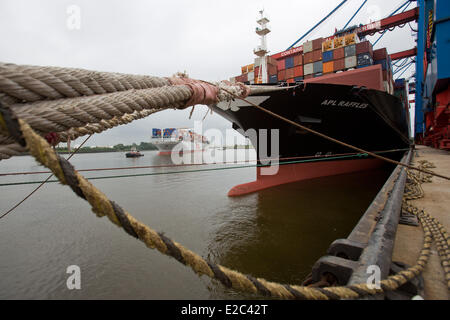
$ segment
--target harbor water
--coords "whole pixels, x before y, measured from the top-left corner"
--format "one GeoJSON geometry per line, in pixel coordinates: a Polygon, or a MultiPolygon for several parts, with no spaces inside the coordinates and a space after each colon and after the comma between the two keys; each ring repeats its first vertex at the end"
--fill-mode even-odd
{"type": "MultiPolygon", "coordinates": [[[[238,184],[253,181],[256,177],[256,169],[252,167],[229,169],[233,166],[252,165],[247,164],[221,164],[186,167],[161,167],[127,170],[80,172],[86,177],[95,177],[157,173],[161,174],[93,180],[94,185],[143,223],[211,261],[252,276],[283,283],[300,284],[310,272],[315,261],[324,255],[329,245],[336,239],[346,237],[360,218],[390,174],[388,169],[329,177],[292,183],[245,196],[233,198],[226,196],[229,189],[238,184]],[[208,169],[228,169],[220,170],[172,173],[178,171],[208,169]]],[[[0,299],[257,299],[257,297],[226,289],[219,283],[205,276],[199,277],[189,268],[132,238],[105,218],[96,218],[87,202],[76,196],[69,187],[56,183],[47,183],[30,198],[0,221],[0,299]],[[81,273],[81,289],[69,290],[66,283],[69,276],[67,268],[73,265],[79,266],[81,273]]],[[[105,168],[135,166],[160,166],[172,163],[170,156],[158,156],[156,151],[146,151],[141,158],[126,158],[124,153],[77,154],[70,160],[77,169],[105,168]]],[[[0,186],[0,214],[4,213],[39,185],[0,186]]],[[[0,161],[0,173],[34,171],[47,171],[28,155],[0,161]]],[[[0,184],[44,180],[49,174],[0,176],[0,184]]],[[[236,155],[237,160],[255,159],[255,150],[227,150],[216,152],[236,155]]]]}

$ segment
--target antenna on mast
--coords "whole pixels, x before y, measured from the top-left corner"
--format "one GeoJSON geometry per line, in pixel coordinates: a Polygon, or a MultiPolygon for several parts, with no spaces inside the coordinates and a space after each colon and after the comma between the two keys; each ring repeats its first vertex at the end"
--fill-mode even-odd
{"type": "Polygon", "coordinates": [[[264,9],[259,11],[260,16],[257,19],[258,26],[255,31],[260,37],[260,45],[254,49],[254,54],[259,58],[261,62],[258,74],[254,76],[258,83],[267,83],[268,79],[267,60],[266,56],[269,51],[267,49],[266,35],[271,32],[268,25],[270,21],[264,13],[264,9]]]}

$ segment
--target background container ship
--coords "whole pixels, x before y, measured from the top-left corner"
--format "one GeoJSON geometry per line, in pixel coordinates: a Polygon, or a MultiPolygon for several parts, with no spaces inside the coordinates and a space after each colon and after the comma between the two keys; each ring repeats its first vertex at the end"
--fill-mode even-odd
{"type": "Polygon", "coordinates": [[[167,128],[162,131],[162,137],[161,134],[161,129],[153,128],[152,131],[152,137],[151,142],[157,147],[159,151],[158,155],[169,155],[175,152],[184,153],[200,151],[205,151],[209,146],[209,142],[207,138],[201,135],[194,132],[193,129],[183,128],[167,128]]]}
{"type": "MultiPolygon", "coordinates": [[[[327,38],[321,38],[306,42],[300,46],[269,56],[265,38],[270,31],[268,25],[269,20],[261,10],[256,33],[261,36],[261,44],[253,51],[257,57],[254,63],[241,68],[242,74],[229,80],[266,88],[249,96],[248,100],[284,117],[341,141],[398,161],[410,146],[408,85],[405,79],[393,81],[392,60],[386,49],[373,50],[372,44],[364,38],[368,34],[417,19],[418,9],[413,9],[402,14],[364,26],[347,28],[327,38]]],[[[235,129],[278,129],[280,166],[277,175],[263,175],[261,166],[257,168],[257,181],[236,186],[230,190],[229,195],[236,196],[278,185],[295,181],[377,168],[384,164],[382,160],[356,154],[353,150],[317,136],[267,114],[242,101],[234,101],[230,103],[219,103],[214,110],[232,122],[235,129]]],[[[248,136],[257,151],[260,145],[257,137],[248,136]]],[[[263,163],[264,157],[270,158],[270,154],[262,155],[258,152],[259,165],[263,163]]],[[[396,55],[396,59],[412,53],[396,55]]]]}

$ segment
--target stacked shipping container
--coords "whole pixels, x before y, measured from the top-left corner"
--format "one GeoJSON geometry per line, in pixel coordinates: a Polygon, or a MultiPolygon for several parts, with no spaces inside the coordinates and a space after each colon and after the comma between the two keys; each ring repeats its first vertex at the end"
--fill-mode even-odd
{"type": "Polygon", "coordinates": [[[271,57],[259,57],[255,59],[255,63],[241,67],[242,74],[238,76],[230,78],[230,82],[240,82],[248,84],[257,84],[262,83],[263,76],[261,67],[263,60],[261,59],[266,59],[267,63],[267,71],[266,69],[267,74],[269,83],[277,83],[278,79],[276,78],[277,72],[282,67],[279,62],[277,67],[277,61],[271,57]]]}
{"type": "Polygon", "coordinates": [[[382,66],[383,74],[383,78],[385,89],[388,92],[392,94],[394,93],[394,84],[392,66],[392,62],[389,55],[388,54],[386,48],[381,48],[383,49],[375,50],[373,54],[374,63],[382,66]]]}
{"type": "MultiPolygon", "coordinates": [[[[325,39],[321,38],[311,41],[307,41],[300,47],[295,48],[267,57],[268,72],[268,82],[274,84],[281,82],[294,83],[348,70],[365,68],[377,64],[382,65],[384,86],[385,92],[394,93],[394,86],[392,70],[392,64],[386,49],[373,50],[372,45],[369,41],[360,42],[356,33],[325,39]]],[[[257,83],[262,83],[260,74],[261,58],[256,58],[254,64],[242,67],[242,74],[229,80],[250,84],[257,83]]]]}
{"type": "Polygon", "coordinates": [[[278,60],[278,82],[285,81],[289,83],[294,83],[295,81],[299,81],[303,80],[303,60],[304,58],[301,52],[296,53],[282,58],[278,60]]]}

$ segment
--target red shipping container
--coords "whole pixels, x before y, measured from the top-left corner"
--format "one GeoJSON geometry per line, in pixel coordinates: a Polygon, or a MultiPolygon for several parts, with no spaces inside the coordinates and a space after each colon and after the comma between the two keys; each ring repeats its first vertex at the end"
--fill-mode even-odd
{"type": "Polygon", "coordinates": [[[289,83],[295,83],[295,82],[294,78],[290,78],[289,80],[288,78],[286,82],[289,83]]]}
{"type": "Polygon", "coordinates": [[[304,72],[303,74],[303,66],[298,66],[294,67],[294,77],[299,77],[303,76],[304,72]]]}
{"type": "Polygon", "coordinates": [[[305,53],[304,58],[304,64],[314,63],[312,62],[314,62],[313,58],[314,60],[313,52],[307,52],[309,53],[305,53]]]}
{"type": "Polygon", "coordinates": [[[386,47],[381,49],[375,50],[373,52],[373,57],[374,61],[376,61],[388,59],[388,55],[386,47]]]}
{"type": "Polygon", "coordinates": [[[286,80],[286,71],[284,70],[282,70],[278,72],[278,81],[282,81],[286,80]]]}
{"type": "Polygon", "coordinates": [[[280,70],[284,70],[286,68],[285,65],[285,61],[283,58],[282,60],[278,60],[277,63],[277,69],[280,70]]]}
{"type": "Polygon", "coordinates": [[[322,43],[324,42],[324,38],[318,38],[320,39],[313,40],[313,51],[320,50],[322,50],[322,43]]]}
{"type": "Polygon", "coordinates": [[[317,62],[322,60],[322,50],[317,50],[313,51],[313,62],[317,62]]]}
{"type": "Polygon", "coordinates": [[[333,53],[333,59],[335,60],[339,60],[345,58],[345,48],[343,47],[341,48],[335,49],[333,53]]]}
{"type": "Polygon", "coordinates": [[[346,69],[345,68],[345,58],[343,59],[335,60],[334,63],[334,71],[338,71],[346,69]]]}
{"type": "Polygon", "coordinates": [[[254,71],[255,77],[256,78],[259,73],[259,71],[260,67],[258,66],[259,67],[255,67],[254,71]]]}
{"type": "Polygon", "coordinates": [[[246,73],[244,74],[243,74],[237,77],[237,81],[240,82],[244,82],[248,81],[248,74],[246,73]]]}
{"type": "Polygon", "coordinates": [[[268,56],[267,59],[267,64],[270,65],[275,65],[277,64],[277,60],[273,58],[270,56],[268,56]]]}
{"type": "Polygon", "coordinates": [[[365,53],[369,53],[373,58],[373,49],[372,44],[368,41],[363,41],[365,42],[357,43],[356,46],[356,53],[357,55],[365,53]]]}
{"type": "Polygon", "coordinates": [[[303,57],[300,53],[299,55],[295,55],[294,58],[294,66],[298,66],[303,65],[303,57]]]}
{"type": "Polygon", "coordinates": [[[268,64],[268,74],[271,75],[276,75],[277,73],[277,66],[275,65],[268,64]]]}
{"type": "Polygon", "coordinates": [[[286,69],[286,77],[287,79],[292,78],[294,78],[294,68],[289,68],[291,69],[286,69]]]}

